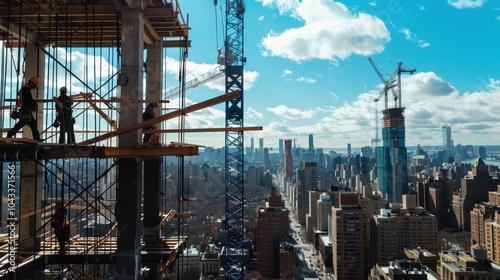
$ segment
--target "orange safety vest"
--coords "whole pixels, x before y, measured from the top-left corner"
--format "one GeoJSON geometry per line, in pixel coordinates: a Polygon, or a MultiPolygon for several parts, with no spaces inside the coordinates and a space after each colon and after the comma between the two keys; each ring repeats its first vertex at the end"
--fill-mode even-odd
{"type": "MultiPolygon", "coordinates": [[[[17,108],[20,108],[22,105],[22,90],[23,92],[22,88],[18,93],[18,96],[16,104],[17,108]]],[[[26,83],[23,87],[24,89],[24,87],[28,87],[28,86],[26,83]]]]}

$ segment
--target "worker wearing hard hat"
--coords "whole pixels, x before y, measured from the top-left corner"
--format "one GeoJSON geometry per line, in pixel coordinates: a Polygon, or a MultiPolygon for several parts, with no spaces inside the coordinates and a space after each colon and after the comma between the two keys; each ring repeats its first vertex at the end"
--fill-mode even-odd
{"type": "Polygon", "coordinates": [[[33,140],[41,141],[39,132],[37,128],[37,120],[33,116],[32,112],[37,111],[37,105],[33,98],[31,94],[31,90],[37,88],[39,84],[39,79],[36,77],[30,77],[27,83],[23,86],[21,90],[18,94],[17,104],[16,105],[19,110],[18,114],[12,116],[14,118],[19,120],[7,134],[8,138],[14,137],[17,132],[26,125],[30,125],[33,136],[33,140]]]}
{"type": "Polygon", "coordinates": [[[67,94],[67,88],[64,86],[60,88],[60,94],[57,100],[56,105],[56,109],[57,115],[55,125],[56,126],[60,125],[60,130],[59,143],[64,144],[66,139],[65,138],[65,134],[68,133],[68,144],[75,144],[74,123],[74,119],[72,116],[72,108],[73,102],[71,98],[67,94]]]}

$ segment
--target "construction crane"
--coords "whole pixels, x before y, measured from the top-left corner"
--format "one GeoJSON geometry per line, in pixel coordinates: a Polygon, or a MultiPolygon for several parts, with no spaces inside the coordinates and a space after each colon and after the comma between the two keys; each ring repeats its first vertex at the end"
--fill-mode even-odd
{"type": "MultiPolygon", "coordinates": [[[[227,130],[225,134],[225,220],[224,224],[225,234],[225,270],[227,279],[234,279],[243,280],[245,271],[244,260],[244,171],[244,146],[243,130],[233,131],[227,130]]],[[[243,0],[226,0],[226,13],[224,50],[225,78],[226,95],[236,90],[240,92],[240,97],[226,101],[225,113],[226,128],[239,128],[244,126],[243,119],[244,81],[243,77],[245,61],[243,39],[245,5],[243,0]]]]}
{"type": "Polygon", "coordinates": [[[411,76],[415,71],[416,73],[416,69],[406,69],[402,67],[403,62],[402,64],[401,60],[399,63],[398,61],[398,67],[396,70],[395,74],[397,74],[398,96],[398,108],[401,108],[401,73],[408,72],[406,73],[410,73],[411,76]]]}
{"type": "MultiPolygon", "coordinates": [[[[220,65],[215,68],[185,83],[184,93],[185,92],[195,88],[199,86],[214,80],[224,75],[224,65],[220,65]]],[[[176,87],[165,92],[164,96],[165,96],[164,100],[170,99],[171,98],[178,94],[179,94],[180,88],[181,87],[176,87]]]]}
{"type": "Polygon", "coordinates": [[[378,103],[383,93],[384,95],[385,110],[388,109],[388,91],[392,89],[394,97],[396,103],[397,95],[393,88],[396,87],[395,80],[392,76],[386,81],[376,65],[370,57],[368,57],[368,60],[384,85],[384,87],[377,96],[374,100],[375,106],[375,137],[372,141],[372,147],[374,148],[378,147],[381,140],[379,137],[378,107],[378,103]]]}
{"type": "Polygon", "coordinates": [[[376,65],[371,58],[372,57],[368,57],[368,59],[378,76],[384,85],[384,89],[382,90],[378,96],[378,97],[373,101],[378,102],[382,94],[385,94],[385,107],[383,108],[387,109],[388,107],[388,100],[387,93],[389,89],[392,89],[393,95],[394,97],[395,104],[397,104],[398,95],[393,89],[396,86],[395,84],[396,80],[393,75],[387,80],[386,81],[376,65]]]}

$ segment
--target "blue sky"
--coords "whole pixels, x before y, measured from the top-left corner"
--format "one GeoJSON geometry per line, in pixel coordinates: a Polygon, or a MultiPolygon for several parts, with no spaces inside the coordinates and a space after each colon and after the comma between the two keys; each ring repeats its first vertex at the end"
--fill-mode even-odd
{"type": "MultiPolygon", "coordinates": [[[[407,145],[442,145],[441,126],[451,125],[454,144],[500,145],[500,78],[498,67],[500,63],[500,2],[491,0],[380,1],[284,0],[246,0],[244,45],[246,58],[244,95],[245,127],[262,126],[263,131],[245,132],[245,146],[249,146],[251,137],[265,139],[264,146],[276,148],[280,138],[298,139],[296,143],[302,147],[308,147],[308,135],[313,134],[316,148],[345,148],[349,142],[354,147],[370,146],[375,134],[375,100],[382,88],[382,83],[367,58],[371,57],[386,79],[396,70],[399,60],[406,69],[418,69],[413,75],[402,74],[402,104],[405,108],[407,145]]],[[[221,11],[226,0],[219,0],[219,6],[208,0],[177,0],[184,18],[189,21],[191,46],[186,66],[189,80],[217,67],[217,48],[223,48],[225,15],[221,11]]],[[[65,61],[69,54],[76,67],[87,65],[104,73],[84,73],[85,69],[78,69],[74,72],[98,86],[106,76],[119,70],[111,63],[116,60],[99,53],[94,56],[77,51],[68,54],[65,49],[56,48],[54,55],[65,61]]],[[[189,114],[186,118],[186,128],[212,127],[224,127],[224,105],[219,105],[189,114]]],[[[186,106],[224,93],[224,80],[221,78],[186,92],[186,106]]],[[[85,90],[79,81],[67,77],[62,70],[47,78],[49,97],[63,83],[73,93],[85,90]]],[[[224,146],[224,133],[186,133],[185,143],[219,147],[224,146]]],[[[167,75],[166,87],[172,88],[178,85],[179,49],[169,49],[165,60],[167,75]]],[[[165,142],[178,141],[177,135],[168,134],[165,142]]],[[[167,122],[167,128],[178,126],[177,119],[167,122]]],[[[380,111],[384,106],[381,100],[377,106],[380,111]]],[[[178,100],[174,97],[171,101],[173,108],[178,100]]],[[[82,125],[82,118],[77,119],[77,126],[82,125]]]]}
{"type": "MultiPolygon", "coordinates": [[[[251,137],[265,139],[265,147],[276,147],[279,138],[293,138],[301,147],[307,147],[307,134],[314,134],[315,147],[343,148],[349,143],[356,147],[368,146],[375,135],[375,100],[383,85],[367,59],[372,58],[386,78],[395,71],[398,61],[402,61],[405,68],[418,70],[412,75],[402,74],[402,104],[405,108],[407,145],[442,145],[441,126],[451,124],[454,143],[481,145],[499,144],[500,134],[498,109],[500,104],[499,42],[500,26],[500,2],[488,0],[384,1],[280,0],[246,0],[245,27],[245,89],[244,94],[245,126],[264,126],[263,131],[244,133],[247,147],[251,137]]],[[[220,7],[215,8],[212,1],[198,1],[178,0],[184,17],[189,16],[191,46],[189,53],[187,69],[194,78],[215,67],[217,47],[222,48],[223,35],[220,7]],[[219,11],[217,23],[215,10],[219,11]]],[[[224,107],[215,107],[186,117],[187,127],[224,127],[224,107]]],[[[223,80],[218,80],[187,92],[188,105],[224,93],[223,80]]],[[[224,135],[186,134],[186,141],[218,147],[224,146],[224,135]]],[[[176,86],[178,53],[173,51],[167,62],[172,73],[167,85],[176,86]]],[[[382,109],[384,105],[381,100],[377,108],[382,109]]]]}

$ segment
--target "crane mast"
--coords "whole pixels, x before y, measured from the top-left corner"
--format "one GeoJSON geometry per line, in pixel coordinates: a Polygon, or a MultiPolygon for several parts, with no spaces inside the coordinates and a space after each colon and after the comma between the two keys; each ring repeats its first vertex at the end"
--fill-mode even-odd
{"type": "MultiPolygon", "coordinates": [[[[243,176],[244,172],[244,159],[243,155],[244,147],[244,143],[243,131],[229,131],[225,132],[225,218],[224,227],[226,236],[225,241],[225,270],[227,279],[244,279],[245,268],[243,263],[244,257],[243,247],[244,235],[244,180],[243,176]]],[[[225,76],[225,89],[226,94],[239,90],[240,96],[225,103],[225,126],[234,128],[243,127],[243,105],[244,89],[243,82],[244,64],[246,60],[244,53],[243,39],[244,23],[243,21],[245,10],[244,0],[226,0],[226,36],[224,44],[225,76]]]]}

